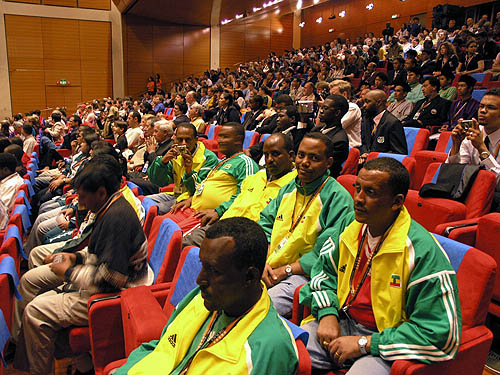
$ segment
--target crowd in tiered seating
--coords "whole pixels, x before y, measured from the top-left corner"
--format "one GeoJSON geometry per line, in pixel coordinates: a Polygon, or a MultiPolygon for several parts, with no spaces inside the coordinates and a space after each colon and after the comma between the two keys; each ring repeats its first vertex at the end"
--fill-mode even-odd
{"type": "Polygon", "coordinates": [[[38,110],[2,122],[0,144],[0,255],[0,270],[13,281],[4,286],[0,277],[0,331],[4,346],[11,335],[6,358],[15,357],[14,367],[36,374],[49,374],[55,356],[73,355],[76,374],[106,373],[120,367],[115,374],[194,373],[304,374],[349,369],[348,374],[433,373],[448,371],[476,371],[484,364],[492,338],[484,323],[492,293],[495,262],[479,250],[482,237],[475,233],[481,220],[500,221],[491,211],[500,211],[500,83],[496,80],[500,67],[499,22],[468,19],[463,27],[451,21],[446,29],[426,30],[416,18],[396,32],[388,23],[380,39],[369,33],[354,42],[341,39],[321,46],[271,54],[266,59],[206,73],[174,84],[166,95],[159,75],[149,78],[146,91],[140,98],[104,99],[82,104],[71,114],[59,107],[44,119],[38,110]],[[430,233],[446,234],[463,242],[456,242],[430,233]],[[469,282],[477,283],[477,291],[466,287],[469,282]]]}

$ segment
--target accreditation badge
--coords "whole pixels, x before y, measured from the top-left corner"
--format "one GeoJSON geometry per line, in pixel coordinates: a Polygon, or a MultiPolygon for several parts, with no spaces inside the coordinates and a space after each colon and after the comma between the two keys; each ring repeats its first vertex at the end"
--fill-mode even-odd
{"type": "Polygon", "coordinates": [[[278,253],[284,247],[288,241],[292,233],[288,232],[287,233],[277,246],[274,251],[274,253],[278,253]]]}
{"type": "Polygon", "coordinates": [[[195,195],[198,196],[202,194],[204,188],[204,184],[201,184],[197,185],[195,192],[195,195]]]}
{"type": "Polygon", "coordinates": [[[418,120],[420,116],[420,111],[417,111],[414,116],[413,119],[414,120],[418,120]]]}

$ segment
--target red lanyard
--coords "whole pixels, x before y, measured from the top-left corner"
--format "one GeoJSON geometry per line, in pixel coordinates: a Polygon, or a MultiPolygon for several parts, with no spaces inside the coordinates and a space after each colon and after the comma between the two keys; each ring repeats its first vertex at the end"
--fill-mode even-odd
{"type": "Polygon", "coordinates": [[[315,194],[311,197],[302,211],[296,220],[294,220],[295,214],[295,204],[293,210],[291,227],[290,228],[289,233],[293,233],[299,223],[300,222],[312,203],[319,194],[329,179],[330,177],[328,176],[319,188],[315,194]]]}
{"type": "Polygon", "coordinates": [[[350,276],[349,285],[350,289],[350,293],[346,302],[342,309],[345,313],[351,307],[361,288],[366,279],[371,268],[372,262],[373,259],[378,252],[389,232],[392,227],[392,225],[384,234],[380,239],[377,244],[374,250],[370,255],[364,267],[363,274],[362,278],[354,290],[353,283],[354,275],[357,273],[360,263],[362,253],[366,239],[368,231],[368,226],[366,226],[364,231],[361,237],[361,231],[360,236],[358,250],[355,260],[354,266],[350,276]]]}

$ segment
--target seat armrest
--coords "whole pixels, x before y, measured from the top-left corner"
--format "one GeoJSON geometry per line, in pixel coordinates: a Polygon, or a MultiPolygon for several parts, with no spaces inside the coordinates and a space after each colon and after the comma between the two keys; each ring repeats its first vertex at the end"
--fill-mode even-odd
{"type": "Polygon", "coordinates": [[[141,286],[123,291],[121,300],[123,328],[125,344],[125,353],[127,357],[129,353],[144,342],[148,342],[155,339],[159,339],[162,331],[168,320],[156,298],[151,291],[149,287],[141,286]]]}

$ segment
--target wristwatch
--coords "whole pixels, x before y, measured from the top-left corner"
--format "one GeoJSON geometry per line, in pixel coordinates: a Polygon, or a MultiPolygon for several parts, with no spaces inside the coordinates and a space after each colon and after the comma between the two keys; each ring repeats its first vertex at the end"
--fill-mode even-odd
{"type": "Polygon", "coordinates": [[[290,264],[287,264],[285,267],[285,271],[288,277],[292,276],[293,275],[292,270],[292,268],[290,264]]]}
{"type": "Polygon", "coordinates": [[[367,337],[365,336],[361,336],[358,341],[358,343],[361,354],[366,355],[367,353],[366,346],[368,342],[367,337]]]}
{"type": "Polygon", "coordinates": [[[490,153],[486,151],[485,152],[481,152],[480,155],[480,159],[482,160],[486,160],[488,157],[489,159],[490,153]]]}

